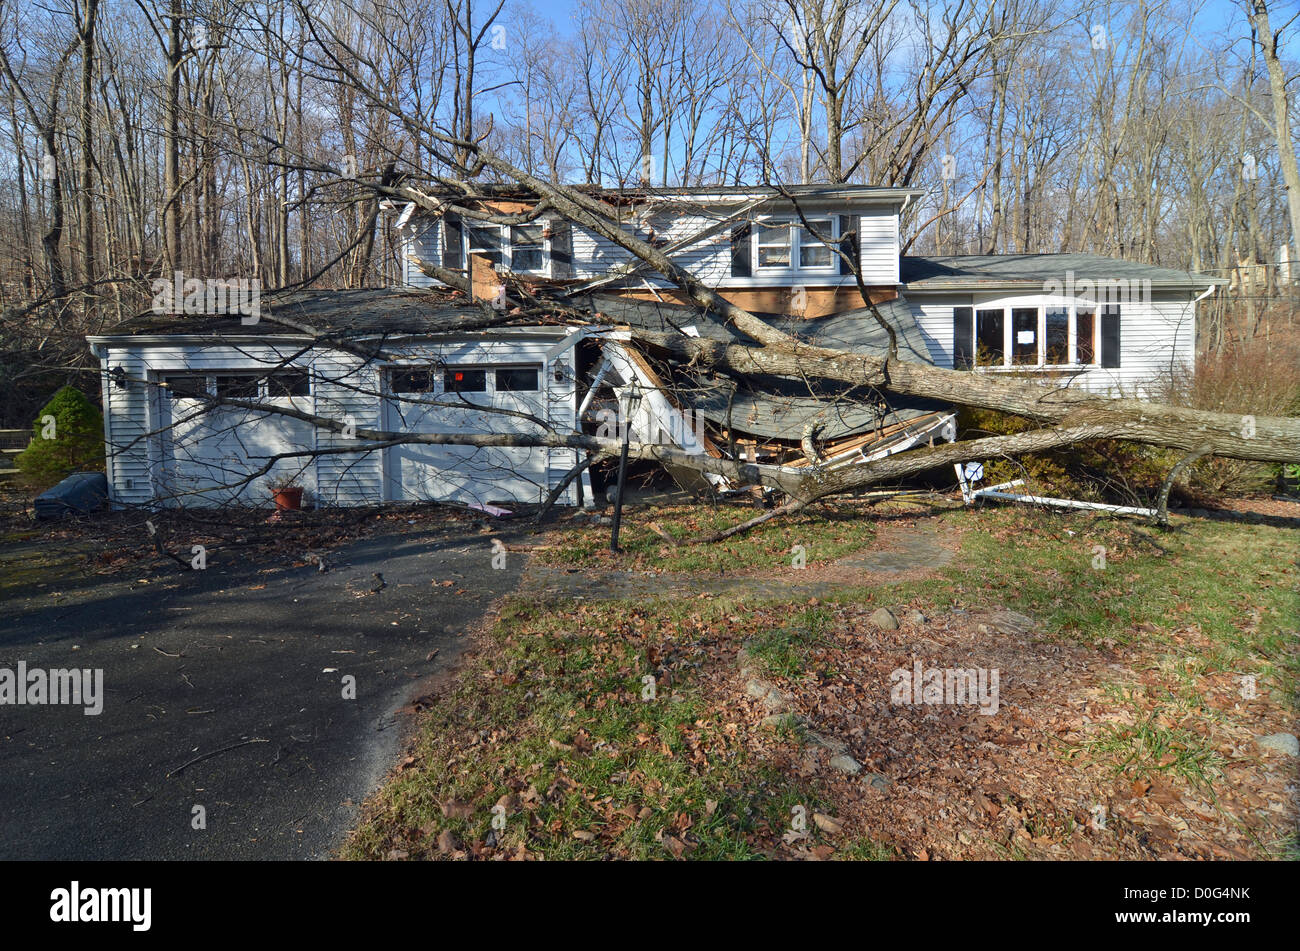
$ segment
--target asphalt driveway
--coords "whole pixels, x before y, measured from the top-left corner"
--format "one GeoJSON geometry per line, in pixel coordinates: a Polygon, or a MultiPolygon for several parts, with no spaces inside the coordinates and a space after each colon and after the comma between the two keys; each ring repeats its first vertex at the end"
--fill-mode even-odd
{"type": "Polygon", "coordinates": [[[466,630],[517,584],[525,556],[509,554],[504,569],[493,569],[489,538],[456,530],[410,528],[410,532],[368,537],[326,556],[331,570],[239,563],[238,556],[212,552],[206,571],[165,571],[115,580],[34,574],[0,601],[0,667],[103,669],[103,713],[87,717],[81,707],[0,705],[0,859],[298,859],[327,857],[352,825],[359,805],[397,760],[408,718],[401,711],[467,646],[466,630]],[[348,678],[355,678],[355,700],[347,697],[348,678]]]}

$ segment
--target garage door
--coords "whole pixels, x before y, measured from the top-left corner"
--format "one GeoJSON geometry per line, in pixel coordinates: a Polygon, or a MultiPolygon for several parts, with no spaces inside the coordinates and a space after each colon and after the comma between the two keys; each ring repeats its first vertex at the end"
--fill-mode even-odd
{"type": "Polygon", "coordinates": [[[270,484],[293,475],[304,488],[304,502],[310,504],[314,496],[314,469],[309,458],[280,461],[265,474],[258,474],[274,454],[313,449],[315,433],[312,424],[276,414],[234,407],[209,407],[194,395],[202,393],[261,402],[312,411],[307,371],[217,371],[165,374],[161,380],[167,386],[159,391],[159,416],[165,428],[161,441],[161,495],[178,505],[206,505],[237,504],[261,507],[272,506],[270,484]]]}
{"type": "MultiPolygon", "coordinates": [[[[538,432],[540,428],[517,414],[546,419],[541,364],[479,366],[465,365],[398,367],[387,372],[385,423],[386,430],[406,433],[505,432],[538,432]]],[[[482,504],[497,502],[540,502],[547,490],[547,451],[543,448],[446,446],[411,443],[386,449],[387,498],[397,501],[453,501],[482,504]]]]}

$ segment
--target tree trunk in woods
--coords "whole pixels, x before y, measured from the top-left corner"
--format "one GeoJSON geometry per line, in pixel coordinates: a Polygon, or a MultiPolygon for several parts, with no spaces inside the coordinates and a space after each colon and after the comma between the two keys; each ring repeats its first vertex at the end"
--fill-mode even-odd
{"type": "Polygon", "coordinates": [[[82,57],[80,100],[81,150],[79,164],[80,179],[81,257],[82,283],[86,289],[83,299],[83,313],[89,317],[93,309],[95,300],[96,254],[93,177],[95,140],[94,117],[95,28],[98,9],[98,0],[83,0],[80,15],[79,35],[82,57]]]}
{"type": "Polygon", "coordinates": [[[1278,35],[1271,29],[1266,0],[1252,0],[1251,22],[1255,29],[1255,39],[1264,58],[1268,74],[1271,102],[1274,119],[1273,127],[1286,193],[1291,229],[1289,244],[1292,253],[1291,260],[1296,260],[1297,240],[1300,236],[1300,169],[1298,165],[1294,140],[1290,129],[1287,78],[1278,50],[1278,35]]]}
{"type": "Polygon", "coordinates": [[[182,0],[171,0],[168,22],[167,46],[165,52],[167,67],[167,88],[164,125],[163,223],[163,245],[166,274],[182,268],[180,218],[180,87],[184,32],[182,27],[183,13],[182,0]]]}

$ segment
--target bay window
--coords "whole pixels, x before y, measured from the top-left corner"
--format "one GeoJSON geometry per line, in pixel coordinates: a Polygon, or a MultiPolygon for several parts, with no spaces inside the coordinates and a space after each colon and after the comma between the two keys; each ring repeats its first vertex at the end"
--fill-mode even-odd
{"type": "Polygon", "coordinates": [[[1005,343],[1004,338],[1004,313],[1002,309],[980,309],[976,315],[976,342],[975,349],[977,366],[1004,366],[1005,343]]]}
{"type": "Polygon", "coordinates": [[[1044,322],[1044,363],[1050,365],[1064,365],[1069,363],[1069,335],[1070,313],[1067,308],[1046,308],[1044,322]]]}
{"type": "Polygon", "coordinates": [[[1095,362],[1095,313],[1094,309],[1079,307],[1076,313],[1076,363],[1087,365],[1095,362]]]}
{"type": "Polygon", "coordinates": [[[1038,308],[1013,308],[1011,312],[1013,337],[1012,344],[1012,364],[1018,366],[1035,365],[1039,364],[1038,308]]]}
{"type": "Polygon", "coordinates": [[[953,308],[953,367],[966,370],[973,366],[997,368],[1118,367],[1120,356],[1120,308],[1114,304],[1104,308],[1105,323],[1098,322],[1096,305],[1080,302],[1077,306],[960,307],[953,308]]]}

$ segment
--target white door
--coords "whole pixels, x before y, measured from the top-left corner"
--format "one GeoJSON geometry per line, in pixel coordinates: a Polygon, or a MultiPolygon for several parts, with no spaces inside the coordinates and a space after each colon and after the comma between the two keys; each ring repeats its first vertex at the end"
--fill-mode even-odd
{"type": "MultiPolygon", "coordinates": [[[[394,367],[387,373],[384,429],[402,433],[476,433],[541,432],[540,426],[518,414],[546,419],[541,364],[514,365],[463,365],[394,367]]],[[[386,449],[387,498],[397,501],[455,501],[474,504],[542,501],[547,491],[547,449],[538,447],[481,447],[408,443],[386,449]]]]}
{"type": "Polygon", "coordinates": [[[201,392],[312,411],[306,374],[302,371],[275,372],[267,379],[265,371],[207,371],[163,374],[168,387],[159,391],[159,417],[164,428],[161,438],[161,497],[174,504],[207,506],[233,504],[263,507],[273,506],[270,485],[293,476],[304,489],[304,504],[311,504],[315,490],[314,469],[310,455],[276,461],[264,472],[273,455],[314,449],[315,431],[311,423],[276,414],[236,407],[210,406],[188,394],[201,392]]]}

